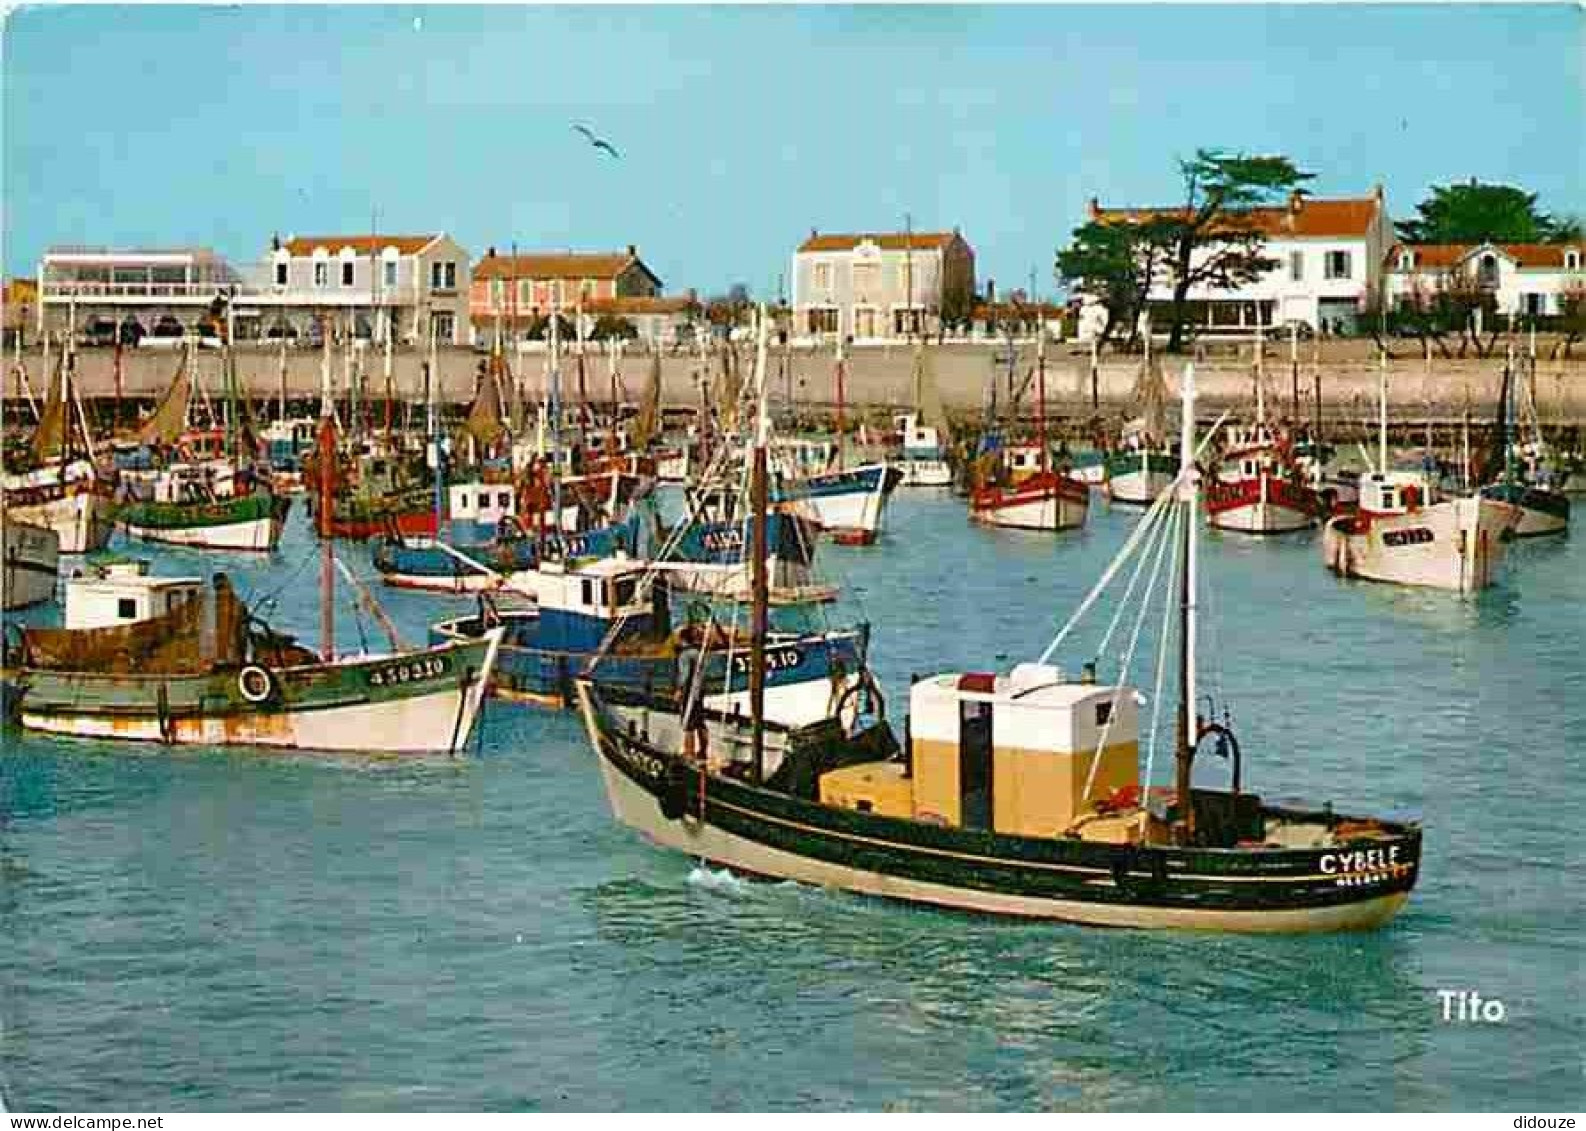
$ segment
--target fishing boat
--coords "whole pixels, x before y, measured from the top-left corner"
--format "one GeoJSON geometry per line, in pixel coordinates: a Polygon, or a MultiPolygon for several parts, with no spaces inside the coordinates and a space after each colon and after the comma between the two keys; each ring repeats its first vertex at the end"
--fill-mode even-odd
{"type": "Polygon", "coordinates": [[[947,418],[943,409],[925,343],[921,340],[916,343],[913,371],[914,410],[893,419],[901,458],[896,465],[901,473],[900,485],[919,487],[950,487],[954,476],[947,460],[947,418]]]}
{"type": "Polygon", "coordinates": [[[5,512],[0,510],[0,549],[3,554],[3,587],[0,591],[0,608],[9,611],[47,602],[53,599],[57,582],[60,539],[56,531],[51,528],[18,521],[5,512]]]}
{"type": "MultiPolygon", "coordinates": [[[[1480,497],[1507,503],[1519,509],[1520,518],[1509,534],[1513,537],[1532,537],[1565,533],[1568,528],[1571,506],[1568,494],[1553,484],[1544,467],[1544,446],[1536,417],[1534,395],[1524,377],[1516,368],[1514,351],[1511,344],[1503,373],[1495,431],[1495,447],[1499,455],[1493,481],[1481,486],[1480,497]],[[1520,445],[1514,433],[1518,415],[1517,402],[1520,392],[1526,393],[1534,432],[1530,445],[1520,445]]],[[[1534,381],[1535,361],[1534,346],[1527,375],[1534,381]]]]}
{"type": "Polygon", "coordinates": [[[1125,424],[1118,444],[1106,453],[1104,482],[1111,501],[1134,505],[1148,505],[1175,480],[1178,469],[1176,454],[1167,444],[1166,417],[1166,386],[1159,361],[1151,352],[1151,335],[1146,333],[1143,361],[1130,397],[1132,403],[1140,406],[1141,415],[1125,424]]]}
{"type": "Polygon", "coordinates": [[[1330,518],[1323,531],[1322,556],[1327,567],[1340,575],[1404,585],[1439,588],[1466,594],[1491,586],[1503,556],[1505,541],[1522,516],[1517,506],[1481,493],[1439,500],[1435,484],[1423,472],[1390,470],[1387,437],[1387,374],[1385,357],[1382,361],[1377,469],[1360,477],[1358,505],[1353,512],[1330,518]]]}
{"type": "Polygon", "coordinates": [[[22,466],[8,469],[0,484],[10,520],[53,530],[61,553],[79,554],[105,547],[113,530],[115,476],[108,466],[102,471],[74,380],[75,356],[69,347],[62,355],[22,466]]]}
{"type": "Polygon", "coordinates": [[[1046,429],[1044,364],[1045,356],[1045,334],[1040,339],[1036,372],[1037,439],[1034,448],[1035,470],[1021,477],[1018,463],[1005,460],[998,465],[1000,471],[988,482],[982,482],[973,487],[970,496],[970,519],[989,526],[1054,532],[1075,529],[1084,524],[1089,509],[1089,486],[1072,476],[1065,467],[1054,467],[1046,429]]]}
{"type": "MultiPolygon", "coordinates": [[[[577,682],[580,705],[613,815],[655,843],[731,871],[964,910],[1096,925],[1262,932],[1314,932],[1377,927],[1406,903],[1420,868],[1422,832],[1416,821],[1265,802],[1243,788],[1241,748],[1227,717],[1201,716],[1196,674],[1198,473],[1194,441],[1193,374],[1186,371],[1180,474],[1175,490],[1154,503],[1086,600],[1039,660],[1008,672],[949,672],[914,682],[901,746],[877,707],[853,721],[830,718],[799,728],[769,722],[763,701],[765,583],[757,576],[749,717],[719,717],[701,752],[698,716],[611,703],[592,679],[577,682]],[[1169,578],[1137,613],[1177,614],[1177,634],[1164,633],[1157,671],[1165,671],[1170,642],[1179,654],[1173,786],[1152,786],[1154,732],[1143,744],[1139,708],[1145,697],[1127,683],[1127,661],[1116,682],[1102,682],[1089,662],[1075,678],[1050,662],[1057,648],[1136,553],[1151,566],[1153,584],[1165,559],[1169,578]],[[1224,753],[1233,763],[1230,789],[1193,788],[1193,763],[1205,752],[1224,753]]],[[[756,512],[764,510],[763,438],[755,461],[756,512]]]]}
{"type": "MultiPolygon", "coordinates": [[[[391,651],[338,655],[334,643],[334,577],[338,568],[354,583],[325,540],[321,545],[322,645],[317,653],[271,628],[237,596],[224,574],[217,574],[208,593],[196,579],[149,578],[146,566],[81,581],[85,587],[113,583],[113,602],[82,604],[91,614],[75,627],[21,631],[18,711],[24,728],[62,735],[179,744],[240,745],[333,751],[412,753],[460,752],[476,723],[499,644],[500,630],[487,631],[479,639],[417,649],[403,647],[383,615],[380,620],[392,637],[391,651]]],[[[329,415],[322,423],[321,440],[331,444],[329,415]]],[[[319,487],[328,496],[331,480],[326,475],[319,487]]],[[[68,607],[74,604],[73,582],[68,584],[68,607]]]]}
{"type": "MultiPolygon", "coordinates": [[[[635,705],[655,699],[670,704],[678,690],[680,657],[691,649],[703,657],[706,706],[725,713],[744,710],[747,692],[747,641],[733,624],[732,614],[665,585],[668,573],[643,560],[618,556],[587,560],[548,561],[530,575],[505,579],[509,587],[484,597],[476,614],[436,623],[431,630],[431,643],[474,639],[498,624],[504,633],[491,688],[500,695],[558,709],[575,704],[574,679],[592,674],[607,695],[635,705]],[[533,603],[511,600],[516,592],[533,593],[533,603]],[[682,618],[673,612],[676,603],[682,604],[682,618]]],[[[769,637],[776,656],[767,677],[767,711],[770,718],[796,726],[826,717],[849,686],[863,675],[866,630],[816,632],[781,631],[769,637]]]]}

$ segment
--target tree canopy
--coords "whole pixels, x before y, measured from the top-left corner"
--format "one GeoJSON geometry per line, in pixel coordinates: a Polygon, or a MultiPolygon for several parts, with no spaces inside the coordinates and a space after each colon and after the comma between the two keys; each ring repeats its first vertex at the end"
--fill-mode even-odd
{"type": "Polygon", "coordinates": [[[1134,224],[1092,220],[1074,230],[1071,244],[1056,253],[1055,272],[1061,281],[1072,288],[1080,289],[1103,306],[1108,317],[1100,338],[1104,344],[1118,328],[1123,327],[1129,341],[1134,339],[1139,315],[1145,308],[1153,276],[1164,259],[1169,244],[1166,226],[1155,218],[1134,224]]]}
{"type": "Polygon", "coordinates": [[[1417,217],[1397,223],[1398,236],[1412,243],[1542,243],[1581,237],[1579,220],[1559,220],[1538,208],[1537,195],[1511,185],[1479,182],[1473,178],[1465,183],[1432,186],[1431,195],[1417,205],[1417,217]]]}

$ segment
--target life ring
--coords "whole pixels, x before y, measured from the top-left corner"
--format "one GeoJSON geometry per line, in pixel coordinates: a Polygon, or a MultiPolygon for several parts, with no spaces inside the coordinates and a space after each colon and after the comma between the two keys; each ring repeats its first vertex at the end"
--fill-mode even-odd
{"type": "Polygon", "coordinates": [[[253,704],[262,704],[271,698],[275,691],[275,680],[268,670],[257,665],[247,665],[240,670],[237,679],[238,690],[244,699],[253,704]]]}

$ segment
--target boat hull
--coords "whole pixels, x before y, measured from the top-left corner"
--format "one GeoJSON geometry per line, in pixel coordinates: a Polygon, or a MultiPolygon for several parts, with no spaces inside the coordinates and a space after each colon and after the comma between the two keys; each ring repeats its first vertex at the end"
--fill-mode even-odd
{"type": "Polygon", "coordinates": [[[146,541],[199,548],[241,551],[270,552],[277,547],[291,501],[283,496],[263,495],[244,497],[212,504],[131,504],[122,511],[117,522],[128,536],[146,541]]]}
{"type": "Polygon", "coordinates": [[[106,547],[114,528],[112,500],[94,485],[78,481],[67,484],[64,488],[57,485],[8,493],[8,514],[12,520],[50,529],[59,538],[59,552],[71,554],[87,553],[106,547]]]}
{"type": "Polygon", "coordinates": [[[970,516],[974,522],[996,527],[1053,532],[1080,528],[1088,515],[1089,488],[1075,479],[1050,473],[1044,477],[1038,474],[1014,489],[984,488],[976,491],[971,498],[970,516]]]}
{"type": "Polygon", "coordinates": [[[899,486],[912,487],[949,487],[952,483],[952,472],[947,462],[938,458],[906,456],[897,466],[902,475],[899,486]]]}
{"type": "Polygon", "coordinates": [[[698,771],[609,725],[588,684],[579,684],[580,702],[614,817],[657,844],[740,872],[955,909],[1103,926],[1287,933],[1370,929],[1382,925],[1404,905],[1419,870],[1420,829],[1406,829],[1365,866],[1346,849],[1256,853],[1211,849],[1145,849],[1060,838],[1041,840],[936,826],[835,808],[712,776],[701,785],[698,771]]]}
{"type": "Polygon", "coordinates": [[[780,508],[803,516],[823,532],[837,536],[850,543],[871,543],[879,535],[888,499],[902,480],[902,472],[889,464],[872,464],[845,471],[812,476],[798,485],[778,504],[780,508]]]}
{"type": "Polygon", "coordinates": [[[1322,550],[1325,565],[1339,575],[1410,586],[1438,588],[1461,593],[1475,592],[1492,584],[1503,556],[1503,544],[1509,530],[1519,522],[1520,511],[1509,504],[1479,496],[1449,500],[1402,514],[1342,516],[1330,520],[1324,530],[1322,550]]]}
{"type": "Polygon", "coordinates": [[[19,712],[24,728],[59,735],[183,745],[238,745],[343,752],[416,753],[455,752],[463,747],[475,723],[501,638],[498,630],[477,641],[445,645],[408,654],[366,658],[273,670],[268,700],[256,703],[244,698],[237,670],[189,675],[116,675],[27,670],[22,673],[19,712]]]}
{"type": "Polygon", "coordinates": [[[1148,505],[1173,484],[1177,473],[1177,460],[1159,453],[1146,451],[1142,452],[1121,452],[1109,457],[1106,467],[1106,489],[1112,501],[1134,505],[1148,505]]]}
{"type": "Polygon", "coordinates": [[[1208,522],[1213,527],[1221,530],[1252,534],[1278,534],[1310,529],[1317,524],[1321,507],[1313,491],[1281,478],[1261,474],[1257,477],[1232,481],[1208,481],[1206,495],[1208,522]]]}
{"type": "Polygon", "coordinates": [[[1519,520],[1510,532],[1510,537],[1533,537],[1565,533],[1568,528],[1571,506],[1568,497],[1563,493],[1517,483],[1500,483],[1481,488],[1482,497],[1499,501],[1518,507],[1521,513],[1519,520]]]}
{"type": "Polygon", "coordinates": [[[3,589],[0,593],[0,606],[7,610],[19,609],[49,601],[54,597],[58,575],[60,537],[53,529],[20,522],[8,515],[3,526],[3,589]]]}

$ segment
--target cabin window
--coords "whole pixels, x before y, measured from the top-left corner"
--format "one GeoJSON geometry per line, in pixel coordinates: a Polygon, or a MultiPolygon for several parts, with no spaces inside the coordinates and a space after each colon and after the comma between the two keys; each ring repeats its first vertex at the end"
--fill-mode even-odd
{"type": "Polygon", "coordinates": [[[594,586],[592,581],[588,579],[584,579],[581,584],[582,598],[583,603],[586,607],[594,605],[594,586]]]}
{"type": "Polygon", "coordinates": [[[136,616],[136,602],[134,598],[120,598],[118,601],[118,617],[122,619],[134,619],[136,616]]]}
{"type": "Polygon", "coordinates": [[[1331,250],[1326,253],[1325,262],[1325,278],[1330,280],[1351,278],[1350,252],[1346,250],[1331,250]]]}
{"type": "Polygon", "coordinates": [[[636,580],[630,578],[621,580],[615,583],[615,601],[618,606],[625,606],[631,603],[634,599],[637,584],[636,580]]]}
{"type": "Polygon", "coordinates": [[[510,506],[511,497],[510,492],[498,492],[498,507],[504,510],[510,506]]]}
{"type": "Polygon", "coordinates": [[[1107,725],[1111,717],[1112,707],[1112,702],[1109,700],[1097,704],[1095,710],[1096,725],[1099,727],[1107,725]]]}
{"type": "Polygon", "coordinates": [[[1393,490],[1384,490],[1382,498],[1382,504],[1384,509],[1391,509],[1395,507],[1395,496],[1393,490]]]}

